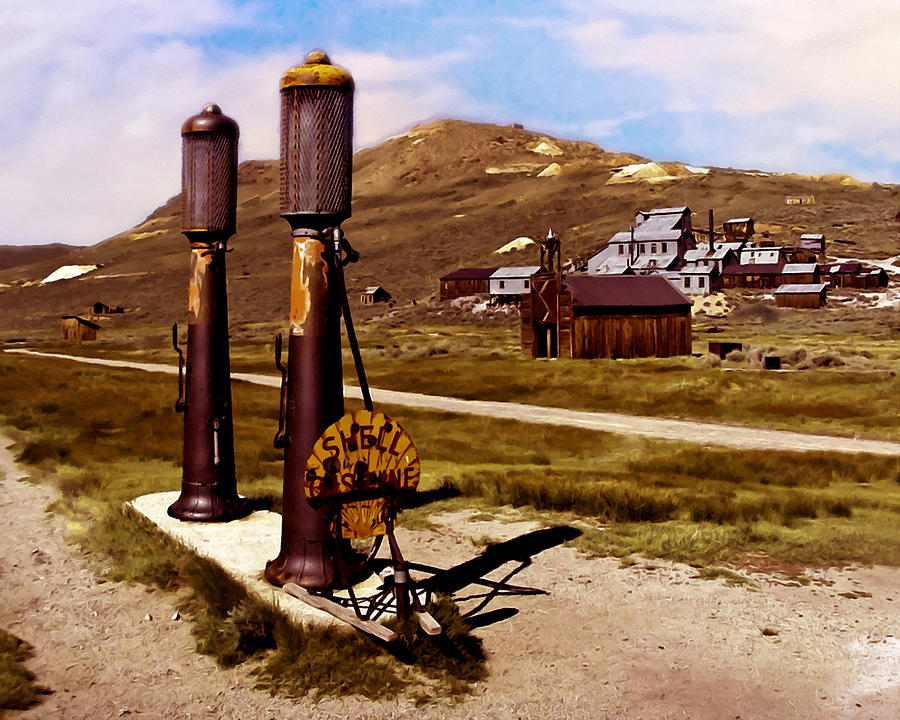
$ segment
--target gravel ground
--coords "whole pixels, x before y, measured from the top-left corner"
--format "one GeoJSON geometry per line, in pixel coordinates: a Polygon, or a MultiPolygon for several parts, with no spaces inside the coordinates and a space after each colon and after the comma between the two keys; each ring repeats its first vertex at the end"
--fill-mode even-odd
{"type": "MultiPolygon", "coordinates": [[[[52,692],[41,705],[10,717],[33,718],[282,718],[299,714],[314,718],[624,718],[896,718],[900,700],[900,569],[879,567],[809,572],[806,585],[761,572],[752,573],[757,590],[697,579],[691,567],[651,561],[627,568],[613,559],[588,559],[563,546],[543,551],[511,581],[547,590],[547,595],[495,597],[487,610],[506,610],[510,617],[477,630],[488,652],[490,676],[465,702],[450,706],[441,703],[417,709],[404,702],[371,703],[356,696],[313,702],[272,697],[255,689],[246,669],[221,670],[212,660],[195,654],[187,622],[173,619],[175,596],[124,584],[97,581],[75,549],[65,544],[63,528],[43,511],[54,495],[49,488],[24,481],[3,440],[0,444],[2,484],[0,523],[0,625],[36,647],[29,666],[52,692]]],[[[440,516],[440,529],[399,533],[407,558],[444,567],[478,555],[471,537],[514,538],[537,527],[512,514],[486,521],[464,512],[440,516]]]]}

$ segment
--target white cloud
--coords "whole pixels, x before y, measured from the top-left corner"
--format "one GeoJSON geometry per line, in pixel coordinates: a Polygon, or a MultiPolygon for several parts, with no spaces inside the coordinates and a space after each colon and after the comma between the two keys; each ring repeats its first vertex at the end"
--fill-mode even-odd
{"type": "Polygon", "coordinates": [[[620,137],[622,134],[622,128],[625,124],[645,119],[651,115],[645,111],[643,112],[634,112],[612,118],[591,121],[583,125],[581,129],[591,137],[605,138],[620,137]]]}
{"type": "MultiPolygon", "coordinates": [[[[0,187],[0,244],[54,241],[93,243],[133,225],[180,189],[180,127],[184,120],[212,100],[240,124],[240,159],[277,158],[279,123],[278,81],[283,71],[301,61],[308,48],[282,48],[260,56],[218,54],[213,61],[196,40],[222,27],[252,23],[253,17],[221,0],[107,3],[96,0],[42,4],[14,1],[0,12],[0,38],[6,49],[0,56],[0,102],[5,109],[0,131],[0,187]]],[[[450,106],[465,106],[465,99],[452,80],[452,66],[461,59],[453,54],[425,58],[396,58],[384,54],[334,50],[331,59],[351,70],[356,80],[356,145],[368,145],[450,106]]]]}
{"type": "Polygon", "coordinates": [[[643,0],[606,0],[599,2],[572,0],[562,4],[575,15],[562,34],[572,41],[580,59],[590,67],[630,71],[662,88],[660,96],[648,98],[647,103],[671,112],[718,117],[735,130],[742,128],[746,134],[732,138],[733,147],[765,153],[774,128],[790,134],[782,140],[798,143],[797,162],[813,161],[827,143],[844,143],[860,156],[881,157],[888,163],[900,163],[900,33],[900,4],[895,0],[869,0],[862,4],[820,0],[734,0],[724,3],[713,0],[687,0],[677,3],[643,0]]]}

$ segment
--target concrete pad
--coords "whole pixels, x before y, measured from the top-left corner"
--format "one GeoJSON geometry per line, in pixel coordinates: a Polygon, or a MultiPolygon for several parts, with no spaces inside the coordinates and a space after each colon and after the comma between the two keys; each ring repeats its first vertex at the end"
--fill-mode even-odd
{"type": "MultiPolygon", "coordinates": [[[[292,623],[324,625],[344,624],[327,613],[311,607],[267,582],[263,577],[266,562],[279,554],[282,522],[281,514],[268,511],[257,511],[244,518],[223,523],[187,522],[170,517],[166,509],[180,496],[178,490],[141,496],[123,505],[123,511],[141,522],[147,523],[192,552],[215,563],[234,580],[244,587],[249,595],[276,608],[292,623]]],[[[357,595],[363,597],[371,593],[382,583],[376,574],[354,588],[357,595]]]]}

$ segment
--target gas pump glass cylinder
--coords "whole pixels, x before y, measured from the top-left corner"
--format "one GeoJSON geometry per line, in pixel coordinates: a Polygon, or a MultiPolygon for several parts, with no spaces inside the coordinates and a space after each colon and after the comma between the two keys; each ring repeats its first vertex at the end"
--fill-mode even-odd
{"type": "Polygon", "coordinates": [[[216,105],[210,104],[199,114],[188,119],[183,126],[183,193],[182,230],[190,242],[190,260],[188,342],[184,398],[175,405],[185,411],[182,486],[180,496],[168,509],[168,515],[181,520],[219,522],[242,517],[250,511],[250,505],[237,495],[234,461],[225,259],[227,241],[236,228],[237,166],[238,125],[216,105]]]}

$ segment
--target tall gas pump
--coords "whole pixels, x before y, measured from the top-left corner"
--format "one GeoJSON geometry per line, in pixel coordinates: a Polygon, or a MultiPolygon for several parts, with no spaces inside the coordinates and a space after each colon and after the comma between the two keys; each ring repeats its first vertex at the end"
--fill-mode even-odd
{"type": "MultiPolygon", "coordinates": [[[[341,305],[339,267],[341,242],[340,225],[351,213],[352,127],[353,79],[345,69],[334,65],[323,51],[313,51],[302,65],[289,69],[280,79],[281,123],[280,210],[292,231],[292,266],[287,370],[283,370],[282,409],[275,445],[285,450],[281,548],[278,557],[266,563],[265,578],[276,586],[291,582],[308,589],[330,588],[336,572],[327,519],[308,504],[304,489],[307,460],[322,432],[344,415],[340,330],[341,305]]],[[[276,346],[280,368],[280,335],[276,346]]]]}
{"type": "Polygon", "coordinates": [[[211,103],[199,114],[187,119],[182,128],[183,149],[182,186],[182,231],[190,242],[191,264],[186,374],[177,335],[177,326],[173,325],[173,343],[179,355],[179,395],[175,408],[185,413],[181,496],[167,509],[170,516],[187,521],[227,521],[247,515],[252,508],[239,497],[236,490],[230,376],[226,274],[226,243],[236,229],[238,124],[211,103]]]}

